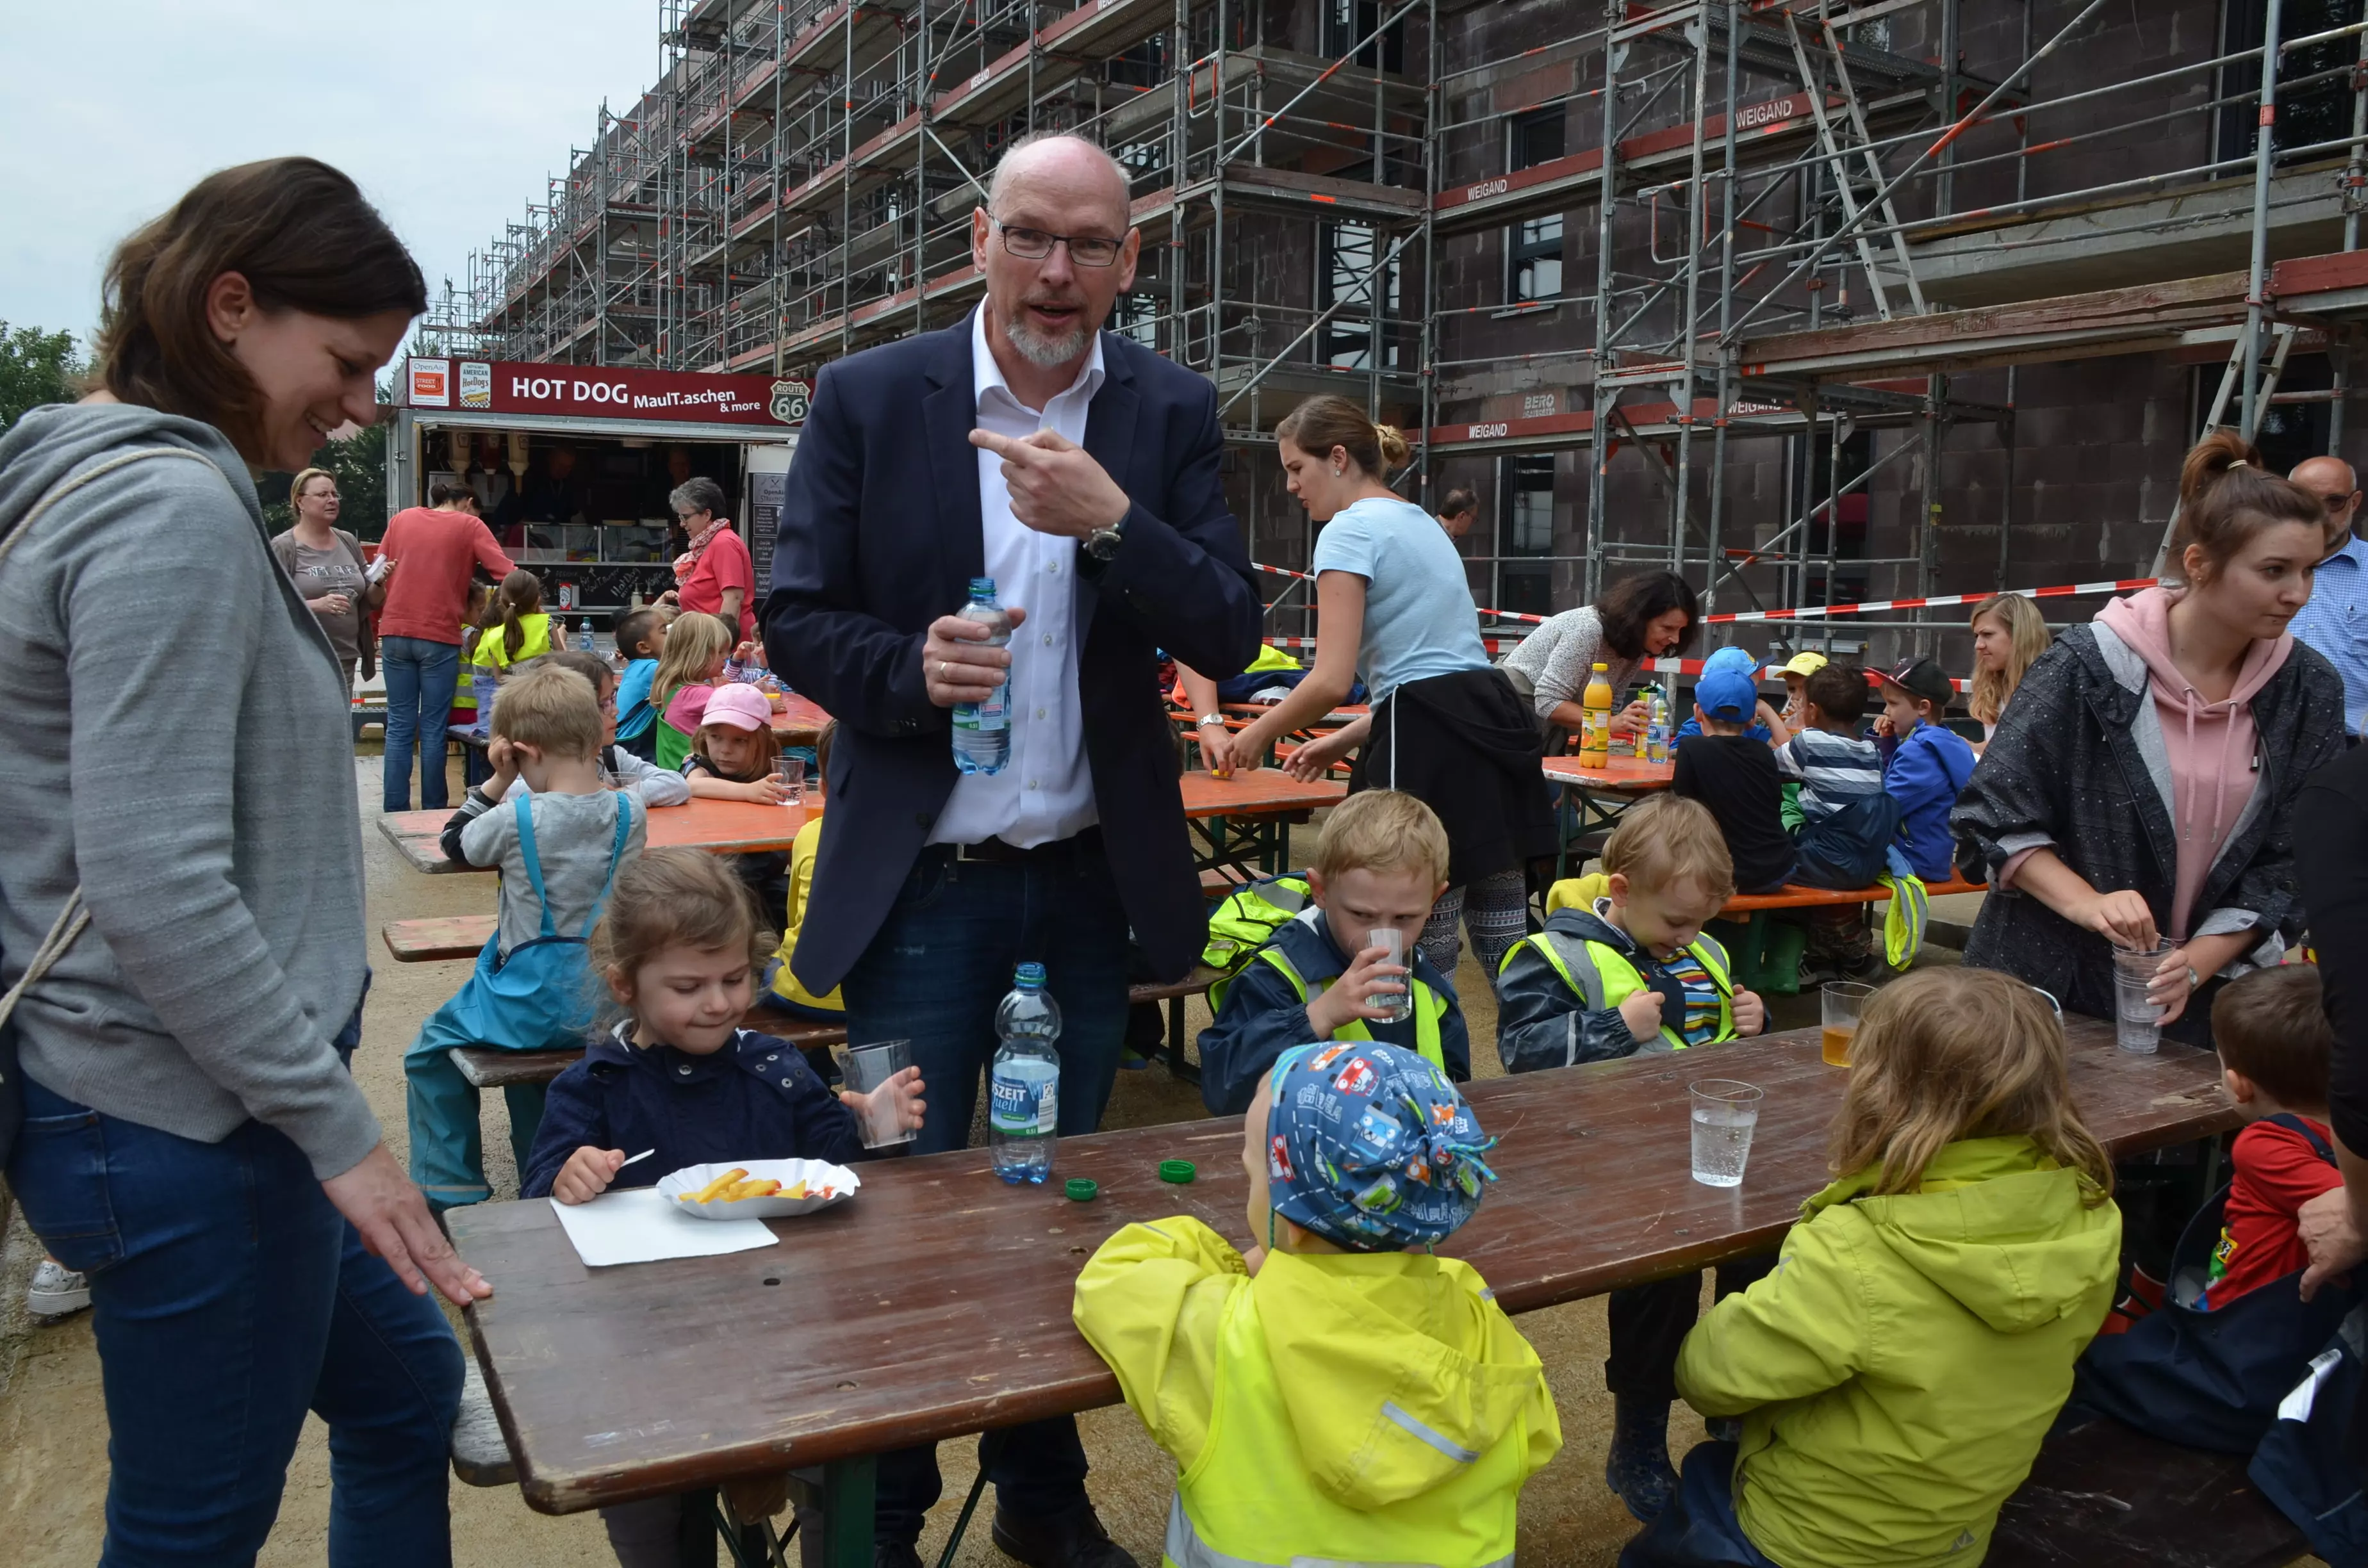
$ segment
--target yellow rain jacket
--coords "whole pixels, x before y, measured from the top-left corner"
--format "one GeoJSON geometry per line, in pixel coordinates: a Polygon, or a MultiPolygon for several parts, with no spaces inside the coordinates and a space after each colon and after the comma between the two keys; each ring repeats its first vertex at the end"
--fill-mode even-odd
{"type": "Polygon", "coordinates": [[[1440,1568],[1511,1568],[1520,1489],[1562,1446],[1554,1405],[1539,1359],[1467,1264],[1422,1253],[1306,1256],[1271,1252],[1255,1280],[1234,1248],[1199,1221],[1178,1218],[1121,1229],[1087,1263],[1076,1287],[1075,1323],[1120,1379],[1128,1404],[1179,1467],[1163,1558],[1167,1568],[1283,1568],[1295,1562],[1433,1564],[1440,1568]]]}
{"type": "Polygon", "coordinates": [[[1777,1562],[1829,1568],[1937,1568],[1981,1562],[2003,1502],[2022,1482],[2072,1384],[2074,1363],[2098,1330],[2113,1298],[2121,1235],[2120,1211],[2110,1201],[2087,1207],[2077,1174],[2057,1166],[2023,1136],[1961,1140],[1941,1148],[1917,1193],[1873,1197],[1879,1166],[1841,1178],[1808,1200],[1772,1275],[1718,1303],[1684,1341],[1677,1370],[1678,1390],[1703,1415],[1744,1417],[1734,1483],[1738,1519],[1751,1542],[1777,1562]]]}

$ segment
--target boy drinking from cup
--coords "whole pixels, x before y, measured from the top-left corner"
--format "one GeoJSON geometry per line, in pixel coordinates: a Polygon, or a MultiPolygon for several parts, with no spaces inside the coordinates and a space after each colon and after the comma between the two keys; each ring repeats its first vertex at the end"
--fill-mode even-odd
{"type": "Polygon", "coordinates": [[[1239,972],[1212,989],[1215,1023],[1200,1036],[1203,1099],[1215,1114],[1241,1113],[1283,1051],[1310,1041],[1380,1040],[1413,1051],[1458,1082],[1470,1078],[1470,1037],[1452,986],[1420,952],[1417,940],[1446,881],[1449,847],[1444,829],[1429,807],[1411,794],[1366,790],[1334,809],[1319,837],[1315,862],[1307,874],[1311,906],[1280,926],[1239,972]],[[1377,933],[1397,932],[1403,958],[1394,961],[1377,933]]]}

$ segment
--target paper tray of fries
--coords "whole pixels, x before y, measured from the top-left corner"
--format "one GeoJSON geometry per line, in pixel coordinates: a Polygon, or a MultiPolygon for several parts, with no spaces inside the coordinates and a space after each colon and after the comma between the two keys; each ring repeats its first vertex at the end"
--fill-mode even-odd
{"type": "Polygon", "coordinates": [[[860,1187],[860,1178],[848,1167],[819,1161],[791,1159],[705,1164],[677,1170],[659,1180],[656,1189],[682,1211],[706,1219],[763,1219],[801,1215],[847,1199],[860,1187]]]}

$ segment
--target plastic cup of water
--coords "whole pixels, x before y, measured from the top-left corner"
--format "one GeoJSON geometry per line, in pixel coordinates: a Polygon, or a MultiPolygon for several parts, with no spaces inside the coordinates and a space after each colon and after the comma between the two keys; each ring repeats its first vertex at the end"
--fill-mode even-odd
{"type": "Polygon", "coordinates": [[[1695,1181],[1716,1187],[1740,1187],[1764,1093],[1763,1089],[1734,1079],[1704,1079],[1690,1084],[1691,1134],[1691,1175],[1695,1181]]]}
{"type": "MultiPolygon", "coordinates": [[[[912,1064],[911,1041],[903,1040],[857,1046],[843,1044],[832,1046],[832,1056],[840,1072],[844,1090],[867,1095],[912,1064]]],[[[869,1112],[858,1112],[861,1140],[866,1148],[880,1148],[911,1142],[916,1131],[904,1126],[894,1108],[882,1105],[869,1112]]]]}
{"type": "Polygon", "coordinates": [[[2153,999],[2149,990],[2153,977],[2171,948],[2166,942],[2148,949],[2116,949],[2113,954],[2116,1008],[2116,1044],[2122,1051],[2150,1055],[2158,1050],[2160,1016],[2163,1010],[2153,999]]]}
{"type": "Polygon", "coordinates": [[[771,777],[783,794],[783,804],[802,807],[804,803],[805,760],[802,757],[780,756],[774,762],[771,777]]]}
{"type": "Polygon", "coordinates": [[[1383,927],[1371,930],[1366,934],[1365,949],[1382,948],[1385,952],[1384,963],[1409,968],[1409,973],[1394,978],[1395,983],[1407,988],[1401,992],[1373,992],[1366,999],[1369,1006],[1389,1009],[1387,1021],[1403,1022],[1413,1016],[1410,966],[1406,966],[1403,932],[1395,927],[1383,927]]]}
{"type": "Polygon", "coordinates": [[[1830,982],[1820,986],[1821,1026],[1821,1059],[1827,1065],[1850,1066],[1850,1049],[1860,1022],[1861,1009],[1876,992],[1876,986],[1863,983],[1830,982]]]}

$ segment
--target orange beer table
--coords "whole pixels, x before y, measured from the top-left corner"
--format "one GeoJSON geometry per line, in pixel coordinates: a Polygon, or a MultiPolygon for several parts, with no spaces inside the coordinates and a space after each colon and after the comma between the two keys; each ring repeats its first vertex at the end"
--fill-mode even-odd
{"type": "MultiPolygon", "coordinates": [[[[805,807],[698,798],[679,806],[659,808],[647,812],[647,847],[697,847],[720,854],[789,850],[806,818],[805,807]]],[[[435,874],[465,872],[480,869],[452,862],[444,856],[438,838],[451,812],[445,811],[384,813],[378,821],[381,832],[416,869],[435,874]]]]}

